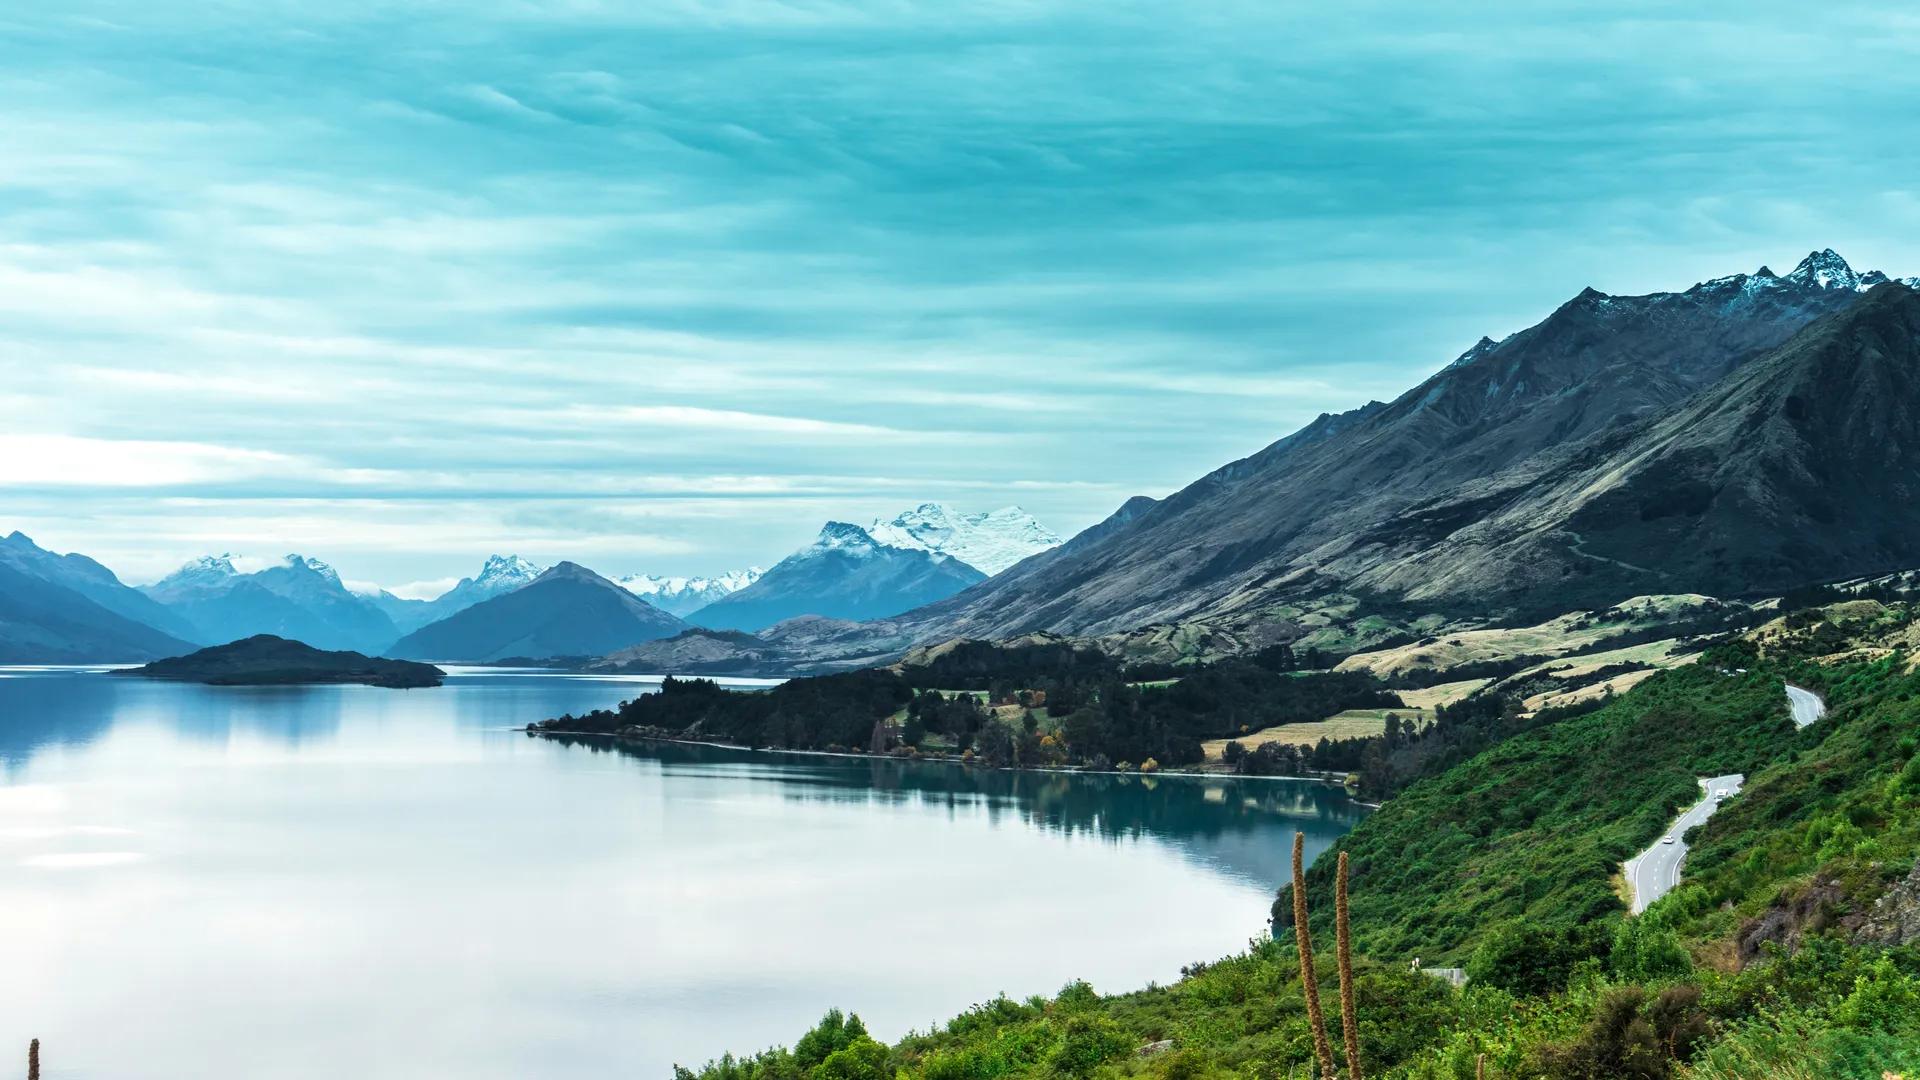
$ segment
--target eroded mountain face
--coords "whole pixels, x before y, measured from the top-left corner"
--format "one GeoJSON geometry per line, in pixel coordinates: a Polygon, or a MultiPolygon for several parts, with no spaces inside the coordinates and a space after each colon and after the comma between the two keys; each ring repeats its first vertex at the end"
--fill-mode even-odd
{"type": "Polygon", "coordinates": [[[1875,398],[1871,438],[1907,440],[1909,343],[1897,328],[1912,292],[1877,273],[1857,274],[1829,250],[1812,254],[1786,276],[1762,270],[1701,283],[1683,292],[1616,298],[1587,289],[1535,326],[1497,342],[1483,340],[1446,368],[1394,401],[1323,418],[1249,458],[1232,463],[1099,533],[1025,562],[951,600],[911,613],[889,629],[902,637],[997,636],[1037,629],[1093,635],[1194,618],[1231,626],[1274,621],[1275,610],[1302,599],[1348,590],[1378,601],[1470,610],[1553,610],[1646,592],[1769,589],[1837,556],[1842,564],[1818,577],[1887,568],[1886,559],[1918,561],[1882,534],[1900,514],[1875,507],[1873,527],[1852,540],[1820,536],[1819,521],[1847,514],[1850,500],[1893,498],[1893,485],[1875,481],[1819,497],[1823,475],[1869,464],[1865,435],[1820,421],[1836,402],[1875,398]],[[1861,304],[1859,322],[1776,355],[1803,328],[1861,304]],[[1884,359],[1864,369],[1855,362],[1870,354],[1884,359]]]}

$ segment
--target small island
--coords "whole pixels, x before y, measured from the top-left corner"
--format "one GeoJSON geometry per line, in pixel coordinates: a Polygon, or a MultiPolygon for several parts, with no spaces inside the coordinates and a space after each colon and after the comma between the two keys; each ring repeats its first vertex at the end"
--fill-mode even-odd
{"type": "Polygon", "coordinates": [[[118,674],[231,686],[258,685],[357,684],[391,688],[435,687],[441,685],[446,673],[430,664],[368,656],[357,652],[320,650],[298,641],[262,634],[176,657],[159,660],[118,674]]]}

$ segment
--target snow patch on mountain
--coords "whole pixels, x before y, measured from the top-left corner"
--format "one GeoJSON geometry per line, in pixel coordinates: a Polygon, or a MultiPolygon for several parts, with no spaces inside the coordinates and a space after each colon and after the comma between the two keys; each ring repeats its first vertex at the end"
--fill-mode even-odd
{"type": "Polygon", "coordinates": [[[962,514],[941,503],[929,501],[887,520],[877,520],[863,532],[874,542],[891,547],[925,551],[950,556],[989,575],[998,574],[1021,560],[1064,543],[1063,538],[1052,532],[1021,507],[1009,506],[979,514],[962,514]]]}

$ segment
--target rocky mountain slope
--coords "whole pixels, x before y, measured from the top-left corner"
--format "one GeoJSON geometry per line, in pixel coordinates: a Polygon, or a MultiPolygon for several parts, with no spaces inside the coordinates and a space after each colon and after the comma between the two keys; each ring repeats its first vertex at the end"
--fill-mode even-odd
{"type": "Polygon", "coordinates": [[[755,631],[804,614],[854,620],[883,618],[950,596],[985,578],[982,572],[951,556],[922,548],[903,548],[883,544],[857,525],[830,521],[812,544],[780,561],[752,584],[694,612],[688,621],[708,628],[755,631]]]}
{"type": "Polygon", "coordinates": [[[1454,494],[1453,502],[1483,508],[1478,519],[1438,539],[1412,544],[1393,526],[1363,534],[1328,567],[1363,590],[1428,602],[1512,601],[1533,591],[1583,601],[1618,592],[1703,592],[1724,597],[1783,591],[1800,585],[1920,565],[1920,472],[1920,294],[1897,284],[1881,284],[1850,307],[1808,327],[1785,345],[1660,417],[1566,448],[1454,494]]]}
{"type": "MultiPolygon", "coordinates": [[[[1647,473],[1636,484],[1637,499],[1660,489],[1675,503],[1599,502],[1558,487],[1564,509],[1593,508],[1577,519],[1558,520],[1528,489],[1539,481],[1634,467],[1635,438],[1663,438],[1677,450],[1692,441],[1644,433],[1709,387],[1700,404],[1725,396],[1716,385],[1779,348],[1809,324],[1858,303],[1886,275],[1855,273],[1837,254],[1815,252],[1784,277],[1766,269],[1705,282],[1681,292],[1617,298],[1588,288],[1537,325],[1498,342],[1484,339],[1443,370],[1393,401],[1324,417],[1249,458],[1229,464],[1154,505],[1136,505],[1093,537],[1034,557],[959,596],[873,629],[876,639],[931,640],[960,635],[994,637],[1035,629],[1098,634],[1175,621],[1204,620],[1226,627],[1266,626],[1285,637],[1288,603],[1350,588],[1381,602],[1488,611],[1484,589],[1496,588],[1501,603],[1545,612],[1642,592],[1753,588],[1820,571],[1776,545],[1768,555],[1729,540],[1718,554],[1691,553],[1657,584],[1638,568],[1664,557],[1658,547],[1690,532],[1677,524],[1702,499],[1683,454],[1662,456],[1671,484],[1647,473]],[[1560,549],[1550,569],[1508,559],[1499,574],[1469,572],[1477,546],[1511,547],[1515,530],[1554,534],[1528,550],[1560,549]],[[1521,498],[1548,517],[1526,527],[1514,504],[1521,498]],[[1645,528],[1621,522],[1614,510],[1648,517],[1645,528]],[[1493,537],[1481,523],[1497,517],[1508,531],[1493,537]],[[1730,569],[1705,572],[1717,558],[1730,569]]],[[[1759,491],[1737,511],[1730,491],[1707,531],[1771,522],[1759,491]]],[[[1845,565],[1865,567],[1895,548],[1868,530],[1845,565]]],[[[1862,388],[1897,389],[1895,357],[1862,388]]],[[[1767,397],[1779,410],[1814,407],[1805,394],[1767,397]]],[[[1853,401],[1849,372],[1826,370],[1843,385],[1837,396],[1853,401]]],[[[1890,405],[1877,432],[1892,435],[1900,420],[1890,405]]],[[[1805,544],[1813,533],[1796,524],[1792,539],[1805,544]]],[[[1808,459],[1826,460],[1829,448],[1807,448],[1808,459]]],[[[1835,461],[1857,461],[1852,451],[1834,449],[1835,461]]],[[[1826,553],[1831,543],[1805,549],[1808,556],[1826,553]]]]}
{"type": "Polygon", "coordinates": [[[650,605],[609,580],[572,562],[563,562],[542,573],[534,582],[481,602],[409,634],[393,644],[387,655],[408,659],[483,662],[519,657],[600,656],[643,642],[676,635],[689,628],[687,623],[650,605]]]}

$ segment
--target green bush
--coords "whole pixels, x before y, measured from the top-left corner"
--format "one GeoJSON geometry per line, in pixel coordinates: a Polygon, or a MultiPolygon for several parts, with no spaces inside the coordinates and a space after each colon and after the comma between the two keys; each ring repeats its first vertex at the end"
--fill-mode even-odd
{"type": "Polygon", "coordinates": [[[1833,1010],[1834,1019],[1845,1027],[1858,1030],[1920,1036],[1920,981],[1899,971],[1889,957],[1882,956],[1874,961],[1867,972],[1856,977],[1852,990],[1833,1010]]]}
{"type": "Polygon", "coordinates": [[[1060,1042],[1048,1059],[1050,1065],[1059,1072],[1070,1076],[1083,1077],[1091,1074],[1096,1067],[1134,1048],[1135,1042],[1111,1019],[1101,1016],[1076,1014],[1068,1016],[1062,1028],[1060,1042]]]}
{"type": "Polygon", "coordinates": [[[810,1069],[822,1063],[832,1054],[848,1048],[858,1040],[868,1039],[868,1033],[857,1015],[846,1016],[837,1008],[828,1011],[817,1026],[799,1039],[793,1047],[794,1061],[803,1068],[810,1069]]]}
{"type": "Polygon", "coordinates": [[[1614,933],[1607,964],[1618,979],[1629,982],[1659,982],[1686,976],[1692,971],[1691,958],[1675,932],[1645,917],[1621,920],[1614,933]]]}
{"type": "Polygon", "coordinates": [[[887,1048],[862,1034],[845,1047],[832,1052],[812,1071],[810,1080],[890,1080],[893,1074],[889,1064],[889,1054],[887,1048]]]}

